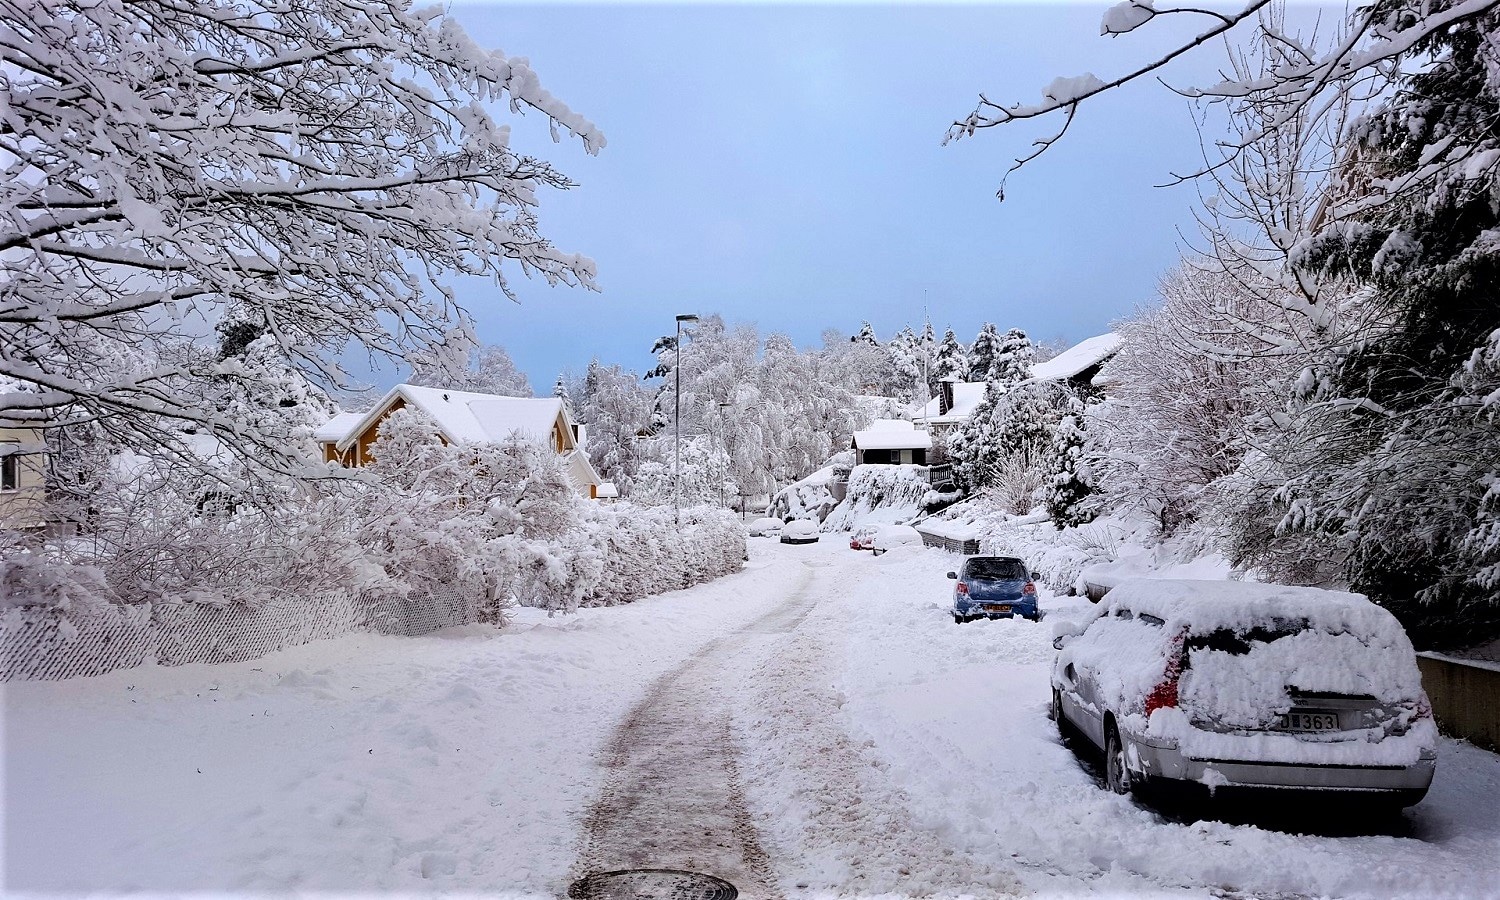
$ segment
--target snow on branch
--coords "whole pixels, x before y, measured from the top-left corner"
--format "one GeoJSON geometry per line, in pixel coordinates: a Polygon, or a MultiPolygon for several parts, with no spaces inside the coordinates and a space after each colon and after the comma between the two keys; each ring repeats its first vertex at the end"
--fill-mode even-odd
{"type": "MultiPolygon", "coordinates": [[[[553,283],[595,288],[594,262],[552,246],[535,213],[543,191],[574,186],[547,162],[515,152],[494,108],[542,114],[555,140],[570,134],[591,154],[606,144],[597,127],[546,91],[527,60],[480,48],[441,9],[359,0],[309,0],[303,3],[158,0],[0,0],[0,380],[8,385],[0,416],[50,427],[88,420],[154,440],[161,416],[192,424],[232,445],[284,454],[290,443],[230,418],[212,398],[230,353],[205,351],[213,328],[231,322],[269,340],[262,359],[327,386],[349,382],[338,361],[351,349],[400,358],[427,353],[469,322],[442,284],[451,275],[485,275],[513,300],[508,276],[515,271],[553,283]]],[[[258,376],[241,366],[234,376],[253,382],[258,376]]]]}
{"type": "Polygon", "coordinates": [[[1241,135],[1241,146],[1248,145],[1303,115],[1312,106],[1340,101],[1326,99],[1329,95],[1344,96],[1370,82],[1389,85],[1405,59],[1417,53],[1425,40],[1458,24],[1485,15],[1500,5],[1500,0],[1465,0],[1444,4],[1406,2],[1367,5],[1352,13],[1346,37],[1332,47],[1316,51],[1280,28],[1280,15],[1261,15],[1274,9],[1271,0],[1253,0],[1232,13],[1192,7],[1157,8],[1147,0],[1126,0],[1108,9],[1101,24],[1101,34],[1113,37],[1136,31],[1160,16],[1173,13],[1204,16],[1212,22],[1209,28],[1115,78],[1104,80],[1093,75],[1056,79],[1044,90],[1042,102],[1001,104],[982,94],[974,110],[951,125],[944,142],[971,137],[979,130],[1064,112],[1066,123],[1053,136],[1034,141],[1035,151],[1014,161],[1005,176],[1029,163],[1059,140],[1083,102],[1147,76],[1156,75],[1173,61],[1215,39],[1244,27],[1247,21],[1256,22],[1263,38],[1284,48],[1278,64],[1251,77],[1242,73],[1213,85],[1173,90],[1192,99],[1219,101],[1251,98],[1278,106],[1278,115],[1265,120],[1262,133],[1241,135]]]}

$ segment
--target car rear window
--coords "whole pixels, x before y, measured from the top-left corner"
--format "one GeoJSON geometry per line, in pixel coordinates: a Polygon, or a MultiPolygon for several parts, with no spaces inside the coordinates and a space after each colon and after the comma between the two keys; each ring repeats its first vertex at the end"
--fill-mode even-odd
{"type": "Polygon", "coordinates": [[[1024,580],[1029,577],[1022,561],[1011,559],[973,558],[966,564],[965,573],[967,577],[990,580],[1024,580]]]}
{"type": "Polygon", "coordinates": [[[1250,627],[1233,629],[1221,628],[1204,634],[1188,636],[1185,647],[1190,651],[1203,649],[1220,651],[1236,656],[1248,654],[1254,644],[1265,644],[1307,631],[1310,625],[1306,620],[1286,619],[1273,619],[1250,627]]]}

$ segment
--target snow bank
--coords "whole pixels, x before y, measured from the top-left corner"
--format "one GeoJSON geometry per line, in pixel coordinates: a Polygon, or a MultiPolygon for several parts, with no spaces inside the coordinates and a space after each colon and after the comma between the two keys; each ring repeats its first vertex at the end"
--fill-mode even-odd
{"type": "Polygon", "coordinates": [[[922,512],[923,503],[931,489],[926,467],[911,465],[863,465],[854,467],[850,475],[846,496],[825,519],[825,530],[849,530],[858,525],[867,523],[890,524],[908,523],[922,512]]]}

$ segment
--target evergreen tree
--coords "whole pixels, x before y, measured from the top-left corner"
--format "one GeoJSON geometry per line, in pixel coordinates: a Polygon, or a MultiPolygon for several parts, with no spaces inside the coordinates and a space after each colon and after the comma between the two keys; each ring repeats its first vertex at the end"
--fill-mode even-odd
{"type": "Polygon", "coordinates": [[[994,324],[986,322],[982,326],[968,352],[969,376],[972,381],[994,381],[997,374],[995,367],[1002,348],[1002,340],[994,324]]]}
{"type": "MultiPolygon", "coordinates": [[[[1311,244],[1300,261],[1330,274],[1352,276],[1366,287],[1375,326],[1349,350],[1335,350],[1303,379],[1303,471],[1287,486],[1288,524],[1343,530],[1352,549],[1350,585],[1396,611],[1419,645],[1474,643],[1500,632],[1500,545],[1492,539],[1500,450],[1493,352],[1500,337],[1500,244],[1493,236],[1500,232],[1500,182],[1492,155],[1500,151],[1500,42],[1500,9],[1494,9],[1431,32],[1412,51],[1423,63],[1400,76],[1396,92],[1356,125],[1347,181],[1362,190],[1311,244]]],[[[1396,20],[1417,12],[1407,0],[1374,3],[1372,16],[1396,20]]],[[[1438,1],[1433,11],[1457,5],[1438,1]]]]}
{"type": "Polygon", "coordinates": [[[989,379],[1006,383],[1018,383],[1031,377],[1031,367],[1035,357],[1035,349],[1024,331],[1017,329],[1010,329],[1001,340],[990,371],[989,379]]]}
{"type": "Polygon", "coordinates": [[[566,382],[566,373],[559,373],[554,386],[553,396],[563,401],[563,406],[571,415],[573,411],[573,406],[569,391],[566,382]]]}
{"type": "Polygon", "coordinates": [[[969,369],[967,352],[951,328],[946,331],[942,341],[936,349],[932,375],[935,382],[950,381],[966,381],[969,377],[969,369]]]}
{"type": "Polygon", "coordinates": [[[1052,463],[1046,487],[1045,501],[1051,519],[1058,528],[1074,527],[1092,521],[1097,511],[1085,501],[1094,491],[1089,482],[1084,453],[1086,443],[1081,409],[1076,408],[1059,422],[1054,436],[1052,463]]]}
{"type": "Polygon", "coordinates": [[[850,338],[850,343],[862,343],[877,347],[882,346],[875,335],[872,325],[867,321],[862,323],[860,331],[854,336],[850,338]]]}

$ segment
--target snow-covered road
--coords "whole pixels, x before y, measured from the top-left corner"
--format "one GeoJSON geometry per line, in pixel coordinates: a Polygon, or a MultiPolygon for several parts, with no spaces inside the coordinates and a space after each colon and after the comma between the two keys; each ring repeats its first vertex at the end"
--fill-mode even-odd
{"type": "MultiPolygon", "coordinates": [[[[243,664],[142,669],[62,683],[5,687],[4,885],[8,892],[435,892],[560,896],[581,873],[629,866],[680,867],[725,874],[750,896],[1181,895],[1500,896],[1500,757],[1445,740],[1434,790],[1395,834],[1318,838],[1213,822],[1184,824],[1101,790],[1045,719],[1050,628],[1022,621],[954,625],[945,608],[955,557],[935,551],[897,550],[878,558],[851,551],[834,536],[815,546],[784,546],[756,539],[746,572],[686,591],[557,619],[524,610],[505,632],[476,627],[415,639],[355,634],[243,664]]],[[[1081,615],[1081,600],[1049,600],[1052,616],[1081,615]]]]}

